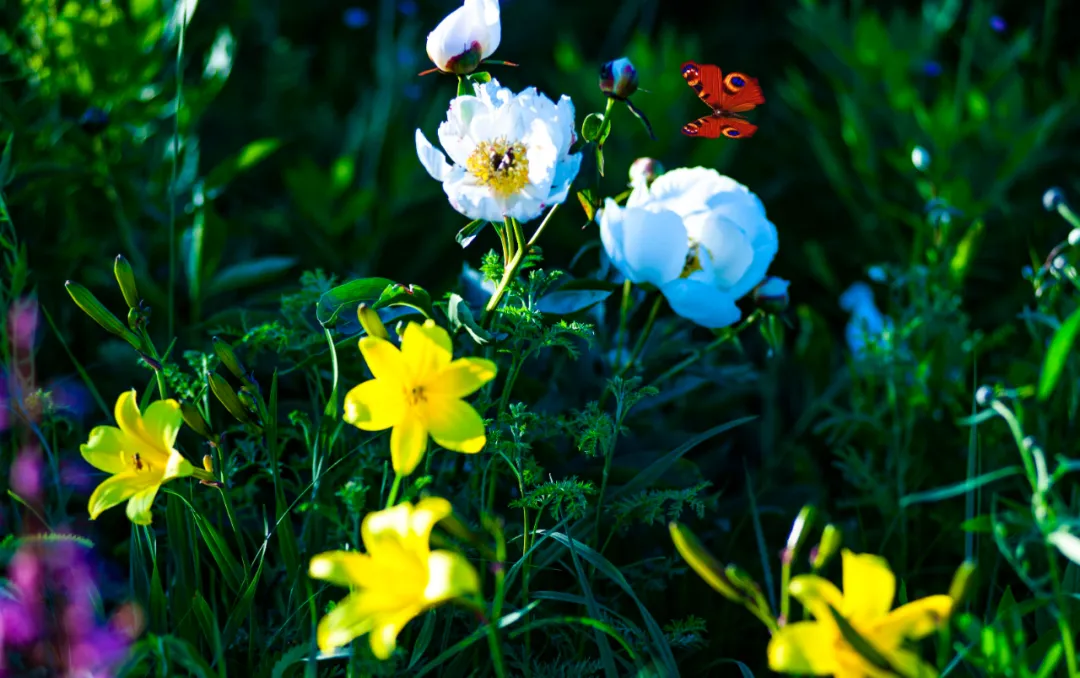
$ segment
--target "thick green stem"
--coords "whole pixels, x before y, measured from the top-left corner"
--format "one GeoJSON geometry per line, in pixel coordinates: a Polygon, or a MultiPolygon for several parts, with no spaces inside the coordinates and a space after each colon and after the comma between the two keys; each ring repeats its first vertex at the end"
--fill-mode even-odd
{"type": "Polygon", "coordinates": [[[391,487],[385,507],[388,509],[395,505],[403,478],[404,477],[396,473],[391,487]]]}

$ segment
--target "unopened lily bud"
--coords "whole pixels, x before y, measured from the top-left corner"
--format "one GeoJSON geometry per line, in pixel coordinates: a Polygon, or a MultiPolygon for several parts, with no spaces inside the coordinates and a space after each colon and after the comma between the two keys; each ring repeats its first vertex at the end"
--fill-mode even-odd
{"type": "Polygon", "coordinates": [[[606,63],[600,68],[599,87],[604,94],[615,99],[625,100],[638,90],[638,73],[628,58],[622,58],[606,63]]]}
{"type": "Polygon", "coordinates": [[[462,6],[449,13],[427,37],[426,50],[429,57],[440,71],[462,75],[469,74],[476,70],[482,60],[492,55],[499,45],[501,38],[500,8],[498,0],[465,0],[462,6]]]}
{"type": "Polygon", "coordinates": [[[788,290],[790,282],[781,278],[773,276],[769,276],[753,290],[752,297],[757,306],[766,312],[776,314],[786,309],[789,303],[789,297],[788,290]]]}
{"type": "Polygon", "coordinates": [[[184,421],[191,429],[201,436],[208,439],[213,440],[214,436],[213,432],[204,418],[196,407],[185,401],[181,401],[180,404],[181,413],[184,421]]]}
{"type": "Polygon", "coordinates": [[[389,335],[377,312],[362,302],[358,307],[358,320],[368,336],[389,340],[389,335]]]}
{"type": "Polygon", "coordinates": [[[243,423],[252,423],[252,417],[239,399],[235,391],[222,376],[215,372],[209,375],[210,386],[211,390],[215,396],[232,416],[243,423]]]}
{"type": "Polygon", "coordinates": [[[207,454],[203,456],[202,462],[204,470],[210,473],[213,473],[212,455],[207,454]]]}
{"type": "Polygon", "coordinates": [[[249,412],[257,412],[257,407],[255,399],[249,387],[244,385],[237,393],[237,397],[249,412]]]}
{"type": "Polygon", "coordinates": [[[971,561],[963,562],[954,575],[948,594],[953,600],[953,606],[954,608],[967,598],[973,590],[976,583],[975,577],[976,571],[976,564],[971,561]]]}
{"type": "Polygon", "coordinates": [[[820,542],[813,550],[811,556],[811,566],[814,571],[819,571],[824,568],[834,555],[839,551],[843,537],[838,529],[832,523],[825,525],[820,542]]]}
{"type": "Polygon", "coordinates": [[[246,371],[236,356],[230,345],[226,342],[215,336],[212,341],[215,352],[223,365],[235,376],[239,379],[246,381],[247,377],[246,371]]]}
{"type": "Polygon", "coordinates": [[[730,600],[741,604],[745,602],[745,596],[740,592],[736,583],[731,580],[723,565],[706,549],[692,532],[684,526],[676,522],[670,522],[669,527],[670,535],[678,552],[701,578],[719,593],[730,600]]]}
{"type": "Polygon", "coordinates": [[[118,255],[114,262],[114,274],[124,298],[130,309],[135,309],[139,307],[140,297],[139,297],[134,275],[131,265],[122,255],[118,255]]]}
{"type": "Polygon", "coordinates": [[[808,504],[801,509],[792,526],[786,545],[784,556],[785,562],[791,562],[802,545],[805,539],[814,516],[814,508],[808,504]]]}
{"type": "Polygon", "coordinates": [[[643,157],[635,160],[630,167],[629,172],[630,186],[635,187],[642,185],[648,187],[658,177],[666,171],[660,161],[651,158],[643,157]]]}
{"type": "Polygon", "coordinates": [[[138,350],[141,345],[139,338],[130,330],[93,295],[86,287],[70,281],[66,281],[65,286],[73,301],[92,319],[109,332],[126,341],[138,350]]]}
{"type": "Polygon", "coordinates": [[[139,309],[135,308],[129,308],[127,318],[128,326],[133,332],[138,331],[139,325],[142,318],[142,315],[139,309]]]}

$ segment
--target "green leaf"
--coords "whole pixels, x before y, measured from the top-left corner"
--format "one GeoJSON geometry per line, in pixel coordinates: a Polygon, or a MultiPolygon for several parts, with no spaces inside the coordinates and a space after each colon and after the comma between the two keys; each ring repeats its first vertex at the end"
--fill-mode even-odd
{"type": "Polygon", "coordinates": [[[887,658],[852,626],[830,603],[829,609],[845,641],[865,660],[876,668],[890,674],[905,675],[893,667],[887,658]]]}
{"type": "Polygon", "coordinates": [[[257,564],[253,573],[239,598],[231,607],[231,611],[227,619],[223,636],[223,644],[227,647],[232,643],[241,624],[248,618],[256,590],[260,579],[268,541],[264,541],[256,557],[257,564]]]}
{"type": "Polygon", "coordinates": [[[604,158],[602,146],[597,145],[595,153],[596,157],[597,168],[601,176],[604,176],[604,158]]]}
{"type": "Polygon", "coordinates": [[[217,663],[221,660],[222,648],[220,632],[216,618],[208,603],[199,591],[195,591],[192,601],[192,609],[196,620],[204,636],[208,642],[214,654],[212,663],[217,663]]]}
{"type": "Polygon", "coordinates": [[[339,212],[324,226],[329,235],[340,235],[355,227],[357,221],[367,213],[375,203],[376,195],[374,190],[369,188],[355,191],[346,199],[339,212]]]}
{"type": "Polygon", "coordinates": [[[590,223],[594,220],[598,206],[598,202],[594,199],[592,189],[587,188],[577,192],[578,199],[590,223]]]}
{"type": "Polygon", "coordinates": [[[471,80],[470,80],[468,76],[459,76],[458,81],[457,96],[475,96],[475,90],[471,80]]]}
{"type": "Polygon", "coordinates": [[[204,189],[207,198],[214,199],[220,192],[231,180],[244,171],[253,167],[274,153],[281,145],[280,139],[272,138],[264,138],[252,142],[243,147],[240,151],[221,162],[209,172],[205,180],[204,189]]]}
{"type": "Polygon", "coordinates": [[[424,622],[419,634],[413,645],[411,657],[407,668],[412,669],[422,658],[433,637],[435,627],[436,615],[436,609],[429,609],[424,616],[424,622]]]}
{"type": "Polygon", "coordinates": [[[979,515],[964,521],[960,527],[964,532],[991,533],[993,530],[993,518],[989,515],[979,515]]]}
{"type": "Polygon", "coordinates": [[[537,310],[545,314],[560,315],[568,315],[581,311],[607,299],[619,286],[611,282],[588,279],[577,279],[568,281],[555,290],[541,297],[537,302],[537,310]]]}
{"type": "Polygon", "coordinates": [[[1023,473],[1023,469],[1018,466],[1011,466],[987,473],[955,484],[917,493],[910,494],[900,498],[900,508],[905,508],[913,504],[925,502],[933,502],[958,496],[964,495],[978,488],[1005,478],[1023,473]]]}
{"type": "Polygon", "coordinates": [[[0,155],[0,189],[6,186],[15,175],[11,170],[11,151],[14,140],[14,133],[7,138],[2,155],[0,155]]]}
{"type": "Polygon", "coordinates": [[[1059,528],[1047,536],[1047,541],[1053,545],[1067,558],[1075,564],[1080,565],[1080,538],[1068,532],[1063,528],[1059,528]]]}
{"type": "Polygon", "coordinates": [[[582,124],[581,135],[584,140],[591,143],[599,140],[605,126],[606,120],[604,114],[595,112],[587,115],[582,124]]]}
{"type": "Polygon", "coordinates": [[[1043,401],[1049,398],[1059,379],[1080,328],[1080,309],[1076,309],[1056,332],[1047,351],[1040,379],[1038,391],[1038,398],[1043,401]]]}
{"type": "Polygon", "coordinates": [[[468,76],[468,77],[471,82],[475,84],[482,84],[489,83],[492,79],[490,73],[485,71],[478,71],[468,76]]]}
{"type": "Polygon", "coordinates": [[[432,317],[431,299],[429,293],[423,288],[417,285],[406,285],[395,283],[384,288],[383,292],[371,307],[375,310],[393,306],[403,306],[415,309],[428,318],[432,317]]]}
{"type": "Polygon", "coordinates": [[[488,220],[478,219],[469,223],[458,232],[455,238],[458,244],[463,248],[467,247],[488,224],[488,220]]]}
{"type": "Polygon", "coordinates": [[[287,271],[295,266],[297,259],[293,257],[272,256],[253,260],[231,266],[221,271],[208,286],[206,296],[210,296],[267,282],[287,271]]]}
{"type": "Polygon", "coordinates": [[[477,323],[471,310],[467,303],[460,295],[452,293],[448,303],[447,314],[451,329],[455,331],[460,328],[464,329],[478,345],[483,345],[492,341],[492,335],[477,323]]]}
{"type": "Polygon", "coordinates": [[[335,287],[322,294],[317,304],[316,315],[320,324],[347,332],[358,331],[360,327],[357,315],[357,308],[360,303],[372,304],[380,298],[387,287],[394,284],[393,280],[377,277],[354,280],[335,287]],[[344,327],[356,327],[353,331],[345,330],[344,327]]]}

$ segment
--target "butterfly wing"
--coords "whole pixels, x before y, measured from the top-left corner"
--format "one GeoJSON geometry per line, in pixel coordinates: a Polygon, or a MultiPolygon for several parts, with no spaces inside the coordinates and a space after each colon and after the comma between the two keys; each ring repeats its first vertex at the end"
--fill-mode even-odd
{"type": "Polygon", "coordinates": [[[700,118],[683,126],[682,133],[687,136],[715,139],[721,136],[734,139],[747,138],[752,137],[759,127],[741,118],[723,116],[714,114],[700,118]]]}
{"type": "Polygon", "coordinates": [[[757,79],[740,72],[731,72],[721,79],[719,107],[713,106],[716,110],[731,113],[740,113],[748,111],[765,102],[765,98],[757,79]]]}
{"type": "Polygon", "coordinates": [[[683,64],[681,72],[685,80],[703,102],[715,110],[719,109],[723,95],[723,78],[721,70],[716,65],[702,65],[691,61],[683,64]]]}

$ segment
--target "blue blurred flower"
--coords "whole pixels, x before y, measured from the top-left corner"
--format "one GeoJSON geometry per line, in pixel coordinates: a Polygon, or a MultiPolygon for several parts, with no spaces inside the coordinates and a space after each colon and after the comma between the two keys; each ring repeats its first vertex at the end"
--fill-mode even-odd
{"type": "Polygon", "coordinates": [[[410,100],[418,100],[423,92],[419,84],[412,83],[405,86],[403,93],[406,98],[410,100]]]}
{"type": "Polygon", "coordinates": [[[417,10],[417,3],[412,0],[400,0],[396,3],[398,11],[407,16],[412,16],[416,14],[417,10]]]}
{"type": "Polygon", "coordinates": [[[943,71],[942,67],[938,62],[930,60],[923,63],[923,70],[924,74],[930,77],[937,77],[941,75],[943,71]]]}
{"type": "Polygon", "coordinates": [[[857,280],[841,296],[839,300],[840,307],[851,314],[845,330],[845,336],[850,350],[857,358],[865,355],[870,344],[880,344],[883,340],[883,335],[893,327],[892,320],[884,316],[876,306],[872,290],[868,284],[857,280]]]}
{"type": "Polygon", "coordinates": [[[996,32],[1000,33],[1006,31],[1007,25],[1005,21],[1002,17],[995,15],[990,18],[989,24],[992,29],[996,32]]]}
{"type": "Polygon", "coordinates": [[[355,29],[364,28],[370,21],[370,16],[368,12],[362,8],[358,7],[351,7],[346,9],[343,15],[343,22],[348,28],[355,29]]]}

